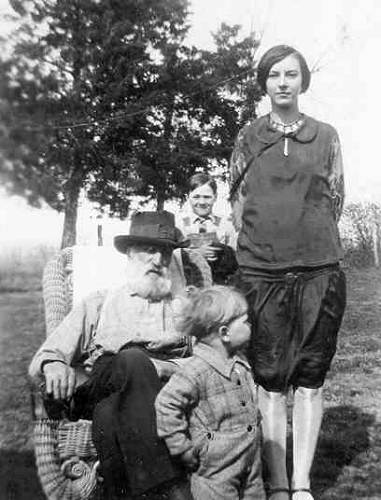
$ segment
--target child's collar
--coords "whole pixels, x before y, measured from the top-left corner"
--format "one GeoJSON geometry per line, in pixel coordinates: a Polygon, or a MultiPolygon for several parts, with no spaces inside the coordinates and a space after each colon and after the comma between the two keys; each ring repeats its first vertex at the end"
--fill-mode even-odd
{"type": "Polygon", "coordinates": [[[207,344],[202,342],[197,342],[194,346],[193,351],[193,355],[197,356],[205,361],[225,377],[229,379],[231,378],[231,374],[235,364],[239,363],[245,366],[248,370],[252,370],[247,360],[241,353],[237,353],[232,357],[227,359],[222,356],[219,352],[207,344]]]}

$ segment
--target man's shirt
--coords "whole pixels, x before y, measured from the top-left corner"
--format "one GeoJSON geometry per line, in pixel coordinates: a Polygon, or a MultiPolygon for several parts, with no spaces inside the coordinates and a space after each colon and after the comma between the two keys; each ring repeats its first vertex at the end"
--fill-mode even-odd
{"type": "Polygon", "coordinates": [[[182,232],[185,238],[186,236],[192,234],[215,233],[219,242],[232,247],[235,248],[236,234],[232,223],[226,218],[212,214],[205,218],[200,217],[192,213],[187,214],[180,214],[176,221],[176,225],[182,232]]]}
{"type": "MultiPolygon", "coordinates": [[[[33,358],[29,371],[32,377],[39,375],[43,361],[60,361],[72,366],[83,366],[96,350],[117,352],[121,347],[140,336],[148,341],[157,340],[166,333],[173,332],[173,321],[174,317],[173,302],[171,298],[157,302],[150,302],[146,299],[139,297],[124,286],[111,292],[101,291],[90,295],[76,306],[72,310],[44,342],[33,358]],[[112,303],[106,308],[104,318],[102,312],[105,305],[112,303]],[[114,301],[116,296],[116,306],[114,301]]],[[[173,350],[174,356],[179,355],[177,346],[173,350]]]]}

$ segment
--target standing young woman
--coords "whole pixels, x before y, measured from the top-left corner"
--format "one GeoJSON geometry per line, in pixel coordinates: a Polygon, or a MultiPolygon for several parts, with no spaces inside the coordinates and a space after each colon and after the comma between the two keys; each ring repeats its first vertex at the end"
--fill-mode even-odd
{"type": "Polygon", "coordinates": [[[249,355],[259,387],[259,401],[263,418],[264,454],[269,471],[269,499],[278,500],[313,500],[310,488],[310,471],[314,456],[323,412],[322,386],[336,349],[337,335],[344,311],[346,290],[345,276],[339,264],[342,254],[337,223],[342,209],[344,190],[341,153],[338,136],[334,128],[301,113],[298,104],[299,95],[309,88],[310,72],[303,56],[291,47],[279,44],[264,54],[258,65],[258,82],[271,99],[271,112],[243,128],[239,133],[231,161],[231,196],[234,223],[239,231],[237,252],[242,288],[248,299],[252,323],[252,333],[249,355]],[[286,471],[287,393],[291,386],[294,392],[293,409],[293,471],[290,485],[286,471]]]}

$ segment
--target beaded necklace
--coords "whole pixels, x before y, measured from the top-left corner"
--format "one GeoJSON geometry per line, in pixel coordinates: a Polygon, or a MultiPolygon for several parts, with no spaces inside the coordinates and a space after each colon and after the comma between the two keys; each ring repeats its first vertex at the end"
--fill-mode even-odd
{"type": "Polygon", "coordinates": [[[304,123],[304,116],[302,115],[298,117],[294,122],[288,123],[277,122],[270,114],[269,117],[269,124],[272,129],[281,132],[284,137],[284,156],[288,156],[288,138],[297,133],[304,123]]]}

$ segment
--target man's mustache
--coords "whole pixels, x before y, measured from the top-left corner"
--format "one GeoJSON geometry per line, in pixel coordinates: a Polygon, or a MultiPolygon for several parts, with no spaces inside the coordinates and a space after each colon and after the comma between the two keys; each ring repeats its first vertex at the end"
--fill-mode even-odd
{"type": "Polygon", "coordinates": [[[149,275],[147,274],[152,273],[159,275],[157,276],[163,276],[164,274],[164,267],[151,267],[146,270],[145,275],[149,275]]]}

